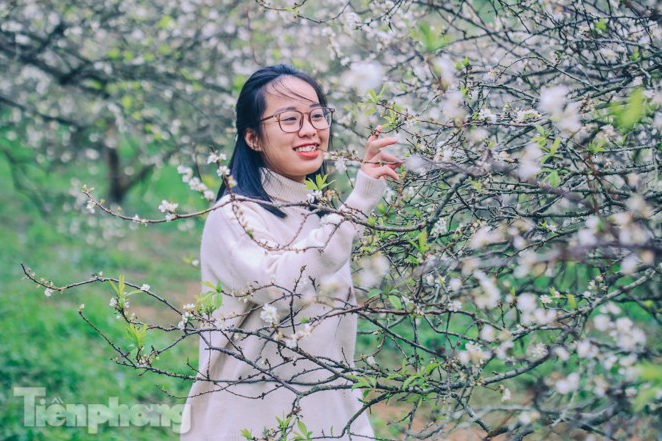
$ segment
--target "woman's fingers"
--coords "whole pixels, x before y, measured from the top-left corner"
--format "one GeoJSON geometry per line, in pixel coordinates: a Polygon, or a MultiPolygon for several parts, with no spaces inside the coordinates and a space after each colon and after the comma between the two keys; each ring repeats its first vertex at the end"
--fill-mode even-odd
{"type": "Polygon", "coordinates": [[[379,154],[374,157],[372,161],[385,162],[391,164],[399,165],[403,163],[400,159],[393,155],[389,153],[381,151],[379,154]]]}
{"type": "Polygon", "coordinates": [[[383,148],[389,145],[397,143],[397,138],[395,137],[379,138],[382,130],[382,126],[380,125],[375,128],[375,130],[368,139],[366,146],[366,150],[365,154],[364,161],[368,161],[372,159],[383,148]]]}
{"type": "MultiPolygon", "coordinates": [[[[399,177],[398,175],[392,167],[394,167],[390,165],[385,165],[385,166],[378,167],[378,168],[374,170],[373,178],[380,178],[389,177],[395,180],[395,181],[399,181],[399,177]]],[[[394,166],[397,167],[397,165],[394,166]]]]}
{"type": "Polygon", "coordinates": [[[403,161],[391,154],[383,152],[379,152],[378,154],[373,157],[370,161],[364,161],[364,164],[380,166],[383,165],[387,165],[395,167],[402,165],[403,161]]]}
{"type": "Polygon", "coordinates": [[[377,139],[381,133],[382,129],[382,126],[380,125],[375,128],[375,129],[368,139],[368,143],[369,143],[377,139]]]}
{"type": "Polygon", "coordinates": [[[389,153],[382,151],[383,148],[398,142],[398,138],[394,137],[379,138],[383,126],[379,125],[368,139],[362,169],[365,173],[374,178],[384,178],[389,177],[395,180],[399,180],[398,174],[394,170],[403,163],[401,160],[389,153]]]}
{"type": "Polygon", "coordinates": [[[367,161],[369,160],[380,152],[380,150],[387,146],[392,145],[398,142],[398,137],[388,137],[386,138],[382,138],[373,140],[368,142],[365,156],[367,161]]]}

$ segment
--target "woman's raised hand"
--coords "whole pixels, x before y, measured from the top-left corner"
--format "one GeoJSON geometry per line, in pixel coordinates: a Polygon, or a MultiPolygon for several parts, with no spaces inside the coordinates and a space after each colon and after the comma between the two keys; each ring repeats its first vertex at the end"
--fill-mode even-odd
{"type": "Polygon", "coordinates": [[[394,144],[398,141],[396,137],[379,138],[383,126],[378,126],[373,133],[368,139],[365,155],[362,163],[361,170],[369,176],[376,179],[390,177],[395,180],[399,180],[398,174],[394,170],[401,165],[402,161],[393,155],[381,150],[385,147],[394,144]]]}

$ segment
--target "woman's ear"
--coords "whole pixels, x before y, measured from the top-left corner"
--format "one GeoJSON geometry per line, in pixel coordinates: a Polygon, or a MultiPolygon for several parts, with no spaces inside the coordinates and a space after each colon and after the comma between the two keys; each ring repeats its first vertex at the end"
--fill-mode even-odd
{"type": "Polygon", "coordinates": [[[244,139],[249,148],[256,151],[261,152],[262,148],[259,141],[259,137],[255,130],[251,129],[246,129],[244,133],[244,139]]]}

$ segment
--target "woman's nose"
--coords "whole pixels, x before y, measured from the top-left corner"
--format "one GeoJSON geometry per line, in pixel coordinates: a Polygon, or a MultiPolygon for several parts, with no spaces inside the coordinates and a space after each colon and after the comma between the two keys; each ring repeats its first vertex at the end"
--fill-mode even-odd
{"type": "Polygon", "coordinates": [[[310,120],[310,119],[309,115],[306,115],[303,119],[301,129],[300,127],[299,134],[301,136],[311,136],[315,134],[316,134],[317,130],[313,126],[310,120]]]}

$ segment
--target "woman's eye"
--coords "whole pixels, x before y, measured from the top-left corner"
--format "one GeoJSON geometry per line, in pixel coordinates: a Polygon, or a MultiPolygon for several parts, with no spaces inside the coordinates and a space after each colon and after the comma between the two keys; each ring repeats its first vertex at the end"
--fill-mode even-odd
{"type": "Polygon", "coordinates": [[[285,116],[281,117],[281,122],[287,124],[294,124],[298,122],[298,117],[294,116],[285,116]]]}
{"type": "Polygon", "coordinates": [[[320,112],[316,112],[311,114],[311,118],[314,120],[319,120],[324,119],[324,114],[321,110],[320,112]]]}

